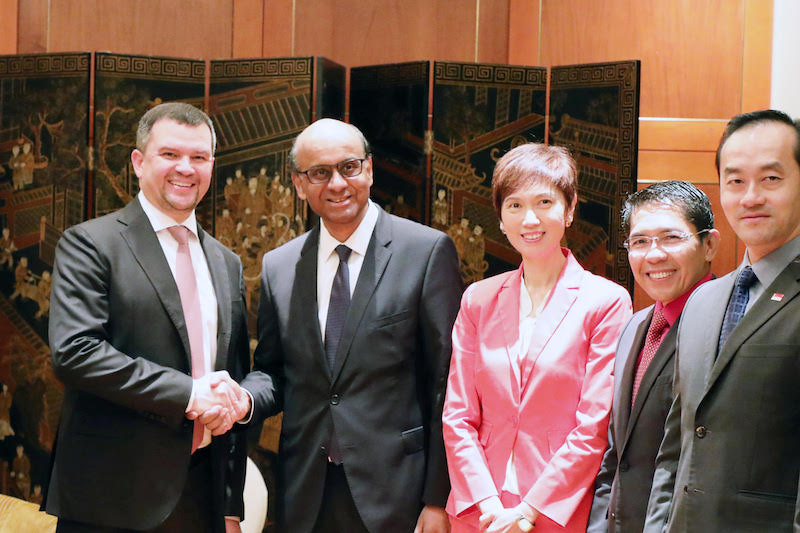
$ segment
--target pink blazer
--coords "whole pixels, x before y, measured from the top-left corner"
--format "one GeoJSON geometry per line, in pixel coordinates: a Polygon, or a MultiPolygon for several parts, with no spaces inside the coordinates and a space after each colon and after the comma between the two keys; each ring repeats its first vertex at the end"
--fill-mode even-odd
{"type": "Polygon", "coordinates": [[[505,481],[506,467],[512,448],[521,498],[542,514],[536,525],[538,531],[585,531],[593,496],[593,485],[607,442],[607,427],[613,392],[613,365],[617,340],[632,311],[630,295],[621,286],[584,270],[566,248],[567,261],[550,299],[535,323],[536,331],[528,353],[521,363],[519,382],[512,371],[509,349],[519,336],[519,299],[522,268],[474,283],[465,291],[453,332],[453,349],[443,414],[443,428],[452,490],[447,504],[448,513],[476,526],[479,514],[475,503],[500,493],[505,481]]]}

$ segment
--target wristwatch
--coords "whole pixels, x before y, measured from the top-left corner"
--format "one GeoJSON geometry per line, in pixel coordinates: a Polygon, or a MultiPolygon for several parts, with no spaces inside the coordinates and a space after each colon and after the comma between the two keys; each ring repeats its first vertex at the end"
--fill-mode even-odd
{"type": "Polygon", "coordinates": [[[521,516],[517,519],[517,524],[520,530],[526,533],[534,529],[535,525],[523,515],[519,515],[521,516]]]}

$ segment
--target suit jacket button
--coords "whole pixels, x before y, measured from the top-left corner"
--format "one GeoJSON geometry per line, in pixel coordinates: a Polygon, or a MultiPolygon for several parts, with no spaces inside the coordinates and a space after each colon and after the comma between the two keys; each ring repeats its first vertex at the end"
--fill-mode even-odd
{"type": "Polygon", "coordinates": [[[695,431],[696,436],[701,439],[705,437],[707,433],[706,427],[702,426],[698,426],[695,431]]]}
{"type": "Polygon", "coordinates": [[[320,454],[327,457],[328,455],[328,451],[326,446],[322,445],[320,448],[320,454]]]}
{"type": "Polygon", "coordinates": [[[340,400],[340,398],[338,394],[333,394],[330,398],[330,404],[333,405],[338,405],[340,400]]]}
{"type": "Polygon", "coordinates": [[[621,472],[627,472],[629,469],[629,464],[625,461],[624,461],[620,463],[619,468],[621,472]]]}

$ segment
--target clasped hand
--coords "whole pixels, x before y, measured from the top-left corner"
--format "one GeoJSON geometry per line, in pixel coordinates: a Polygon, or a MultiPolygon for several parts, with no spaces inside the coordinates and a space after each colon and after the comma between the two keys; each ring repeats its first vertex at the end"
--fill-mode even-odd
{"type": "Polygon", "coordinates": [[[191,420],[198,420],[208,428],[214,436],[221,435],[230,430],[234,423],[244,418],[250,412],[250,397],[230,376],[226,370],[209,373],[202,377],[194,380],[194,396],[191,408],[187,413],[187,417],[191,420]]]}
{"type": "Polygon", "coordinates": [[[537,511],[522,501],[518,506],[507,508],[503,507],[499,499],[495,497],[485,501],[479,506],[481,513],[479,520],[481,531],[488,533],[521,533],[518,523],[518,519],[522,516],[527,516],[532,519],[531,522],[535,522],[539,515],[537,511]]]}

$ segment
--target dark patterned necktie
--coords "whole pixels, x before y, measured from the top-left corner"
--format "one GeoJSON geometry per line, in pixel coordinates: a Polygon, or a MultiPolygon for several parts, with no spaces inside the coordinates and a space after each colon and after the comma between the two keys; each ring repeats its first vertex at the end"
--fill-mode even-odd
{"type": "Polygon", "coordinates": [[[344,326],[350,303],[349,270],[347,262],[352,250],[344,245],[337,245],[336,251],[339,257],[339,264],[333,281],[326,320],[325,337],[325,352],[329,367],[333,369],[337,350],[344,326]]]}
{"type": "Polygon", "coordinates": [[[661,310],[654,314],[647,332],[645,342],[638,361],[632,389],[631,406],[634,403],[643,377],[648,367],[660,345],[665,328],[669,325],[661,310]]]}
{"type": "Polygon", "coordinates": [[[717,356],[732,332],[743,316],[749,299],[749,288],[757,281],[757,277],[750,266],[745,266],[739,273],[730,298],[725,314],[720,334],[717,356]]]}

